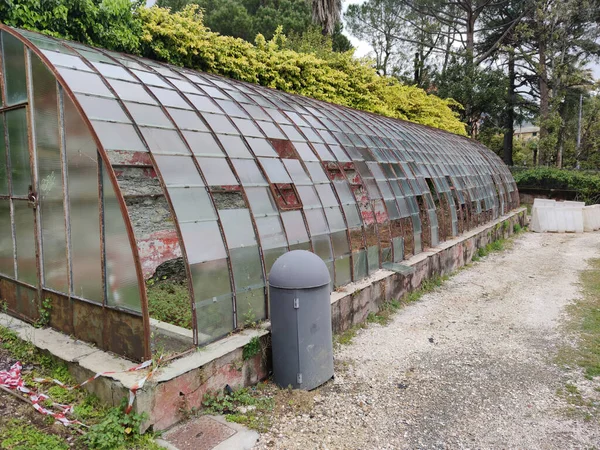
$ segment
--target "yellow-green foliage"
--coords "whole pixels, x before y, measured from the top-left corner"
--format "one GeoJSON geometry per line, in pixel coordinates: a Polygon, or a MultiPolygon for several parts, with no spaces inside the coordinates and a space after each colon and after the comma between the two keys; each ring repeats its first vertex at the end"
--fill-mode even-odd
{"type": "Polygon", "coordinates": [[[318,56],[311,53],[301,53],[285,48],[286,37],[279,30],[269,42],[262,35],[258,35],[254,45],[243,40],[214,33],[204,26],[202,13],[196,5],[189,5],[180,12],[171,13],[169,9],[154,6],[150,8],[140,7],[137,13],[142,25],[140,52],[144,56],[182,66],[225,76],[358,109],[407,120],[439,128],[459,134],[465,135],[465,128],[450,107],[457,107],[456,102],[435,97],[416,87],[402,85],[397,79],[379,76],[367,60],[355,59],[351,52],[343,53],[327,52],[318,56]]]}

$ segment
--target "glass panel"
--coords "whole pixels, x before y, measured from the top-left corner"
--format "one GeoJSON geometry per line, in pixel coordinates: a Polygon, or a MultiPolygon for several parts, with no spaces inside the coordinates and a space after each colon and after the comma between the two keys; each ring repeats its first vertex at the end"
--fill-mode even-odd
{"type": "Polygon", "coordinates": [[[292,179],[296,184],[312,184],[311,180],[299,161],[292,159],[284,159],[282,160],[292,179]]]}
{"type": "Polygon", "coordinates": [[[3,49],[4,73],[7,105],[12,105],[27,101],[26,77],[24,47],[18,39],[3,31],[2,33],[3,49]]]}
{"type": "Polygon", "coordinates": [[[191,149],[194,154],[202,155],[225,156],[223,152],[219,146],[211,133],[207,133],[190,131],[183,131],[182,133],[191,149]]]}
{"type": "Polygon", "coordinates": [[[268,217],[262,217],[256,218],[256,223],[261,241],[262,250],[288,246],[284,233],[280,220],[278,216],[272,216],[268,217]]]}
{"type": "Polygon", "coordinates": [[[302,201],[304,208],[322,207],[321,206],[319,199],[313,186],[296,186],[299,195],[302,201]]]}
{"type": "Polygon", "coordinates": [[[264,289],[263,287],[260,288],[236,292],[236,299],[238,323],[241,325],[246,323],[259,321],[266,318],[266,299],[264,289]]]}
{"type": "MultiPolygon", "coordinates": [[[[287,252],[287,248],[277,248],[273,249],[263,249],[263,257],[265,268],[265,272],[267,275],[267,280],[271,269],[276,260],[282,255],[287,252]]],[[[310,249],[309,245],[308,248],[304,248],[309,251],[310,249]]],[[[309,244],[304,244],[307,245],[309,244]]]]}
{"type": "Polygon", "coordinates": [[[338,202],[334,194],[330,184],[323,184],[317,185],[315,187],[320,198],[323,206],[326,207],[338,206],[338,202]]]}
{"type": "Polygon", "coordinates": [[[284,139],[286,138],[283,134],[273,123],[269,122],[258,121],[257,123],[259,126],[263,131],[267,137],[277,139],[284,139]]]}
{"type": "Polygon", "coordinates": [[[218,225],[216,221],[208,222],[194,222],[180,223],[180,227],[188,259],[188,263],[192,264],[226,258],[226,254],[218,225]]]}
{"type": "Polygon", "coordinates": [[[320,163],[312,162],[304,162],[309,172],[312,179],[314,183],[325,182],[329,182],[329,179],[325,173],[320,163]]]}
{"type": "Polygon", "coordinates": [[[128,102],[124,103],[130,113],[133,119],[138,125],[157,126],[159,127],[174,128],[172,123],[163,112],[161,107],[128,102]]]}
{"type": "Polygon", "coordinates": [[[162,87],[169,87],[169,85],[162,80],[158,75],[144,71],[134,69],[132,72],[145,84],[157,86],[162,87]]]}
{"type": "Polygon", "coordinates": [[[243,136],[259,137],[263,136],[261,132],[251,120],[244,119],[238,118],[231,118],[243,136]]]}
{"type": "Polygon", "coordinates": [[[229,273],[225,259],[191,266],[192,277],[195,297],[195,304],[198,328],[198,340],[200,344],[210,342],[227,334],[233,330],[233,300],[230,292],[229,273]],[[210,295],[216,292],[226,289],[228,293],[219,295],[210,295]]]}
{"type": "Polygon", "coordinates": [[[173,130],[163,129],[158,128],[140,127],[140,130],[146,141],[150,150],[153,152],[167,154],[172,153],[189,154],[189,151],[177,132],[173,130]]]}
{"type": "Polygon", "coordinates": [[[37,272],[34,223],[34,210],[28,207],[28,201],[13,200],[17,259],[18,280],[37,286],[37,272]]]}
{"type": "Polygon", "coordinates": [[[0,195],[8,195],[8,175],[7,171],[6,148],[4,118],[4,114],[0,112],[0,195]]]}
{"type": "Polygon", "coordinates": [[[264,177],[253,160],[235,159],[231,159],[233,164],[236,172],[241,181],[242,185],[251,185],[255,184],[262,185],[266,185],[267,183],[264,177]]]}
{"type": "Polygon", "coordinates": [[[76,94],[76,97],[89,119],[95,119],[126,123],[132,123],[126,115],[120,105],[116,100],[106,98],[96,97],[80,94],[76,94]]]}
{"type": "Polygon", "coordinates": [[[339,231],[331,234],[331,238],[333,243],[334,253],[337,256],[344,255],[350,253],[350,248],[348,239],[348,235],[346,231],[339,231]]]}
{"type": "Polygon", "coordinates": [[[14,279],[14,261],[13,242],[10,209],[10,200],[6,199],[0,199],[0,273],[1,273],[14,279]]]}
{"type": "Polygon", "coordinates": [[[104,228],[105,240],[105,253],[107,296],[107,305],[122,307],[136,311],[141,313],[141,301],[136,268],[126,225],[112,184],[105,167],[102,164],[103,182],[104,228]]]}
{"type": "Polygon", "coordinates": [[[346,217],[347,225],[350,228],[361,226],[362,222],[359,213],[355,204],[343,205],[344,213],[346,217]]]}
{"type": "Polygon", "coordinates": [[[167,108],[169,113],[178,127],[183,130],[204,131],[208,131],[208,129],[204,123],[199,117],[196,112],[182,109],[167,108]]]}
{"type": "Polygon", "coordinates": [[[159,170],[164,182],[168,186],[205,186],[194,163],[191,156],[154,155],[157,167],[159,170]]]}
{"type": "MultiPolygon", "coordinates": [[[[222,296],[231,292],[229,269],[227,263],[227,259],[220,259],[207,262],[199,263],[190,265],[192,276],[195,296],[197,301],[222,296]]],[[[231,316],[230,318],[226,320],[231,320],[231,316]]]]}
{"type": "Polygon", "coordinates": [[[368,267],[369,273],[371,273],[379,269],[379,251],[377,246],[372,246],[368,247],[368,267]]]}
{"type": "Polygon", "coordinates": [[[322,234],[330,232],[329,231],[324,214],[322,208],[317,209],[305,210],[305,213],[309,228],[312,236],[322,234]]]}
{"type": "Polygon", "coordinates": [[[320,235],[318,236],[312,236],[311,240],[313,244],[314,249],[314,253],[318,255],[322,260],[327,261],[332,260],[332,254],[331,243],[328,235],[320,235]]]}
{"type": "Polygon", "coordinates": [[[351,266],[350,255],[337,259],[335,262],[335,286],[341,286],[347,284],[351,282],[351,266]]]}
{"type": "Polygon", "coordinates": [[[250,147],[256,156],[278,157],[278,156],[273,147],[266,139],[258,138],[246,138],[247,141],[250,147]]]}
{"type": "MultiPolygon", "coordinates": [[[[58,67],[58,71],[65,81],[66,85],[75,92],[91,94],[107,97],[115,97],[106,86],[102,80],[98,75],[92,73],[58,67]]],[[[126,83],[135,86],[133,83],[126,83]]]]}
{"type": "Polygon", "coordinates": [[[102,304],[103,298],[102,273],[100,243],[100,229],[98,195],[98,171],[96,146],[78,112],[73,104],[67,97],[63,97],[67,164],[67,175],[70,215],[72,290],[74,295],[102,304]]]}
{"type": "Polygon", "coordinates": [[[190,94],[185,94],[186,96],[199,111],[206,112],[221,112],[217,105],[216,105],[207,97],[198,95],[190,94]]]}
{"type": "Polygon", "coordinates": [[[227,154],[231,158],[253,158],[253,157],[246,146],[243,141],[239,136],[227,135],[217,135],[218,140],[220,141],[224,148],[227,154]]]}
{"type": "Polygon", "coordinates": [[[202,170],[207,183],[209,186],[230,185],[239,185],[239,184],[230,168],[229,164],[225,158],[204,158],[200,157],[196,158],[202,170]]]}
{"type": "Polygon", "coordinates": [[[324,208],[329,228],[332,232],[338,230],[344,230],[347,228],[345,223],[341,212],[339,207],[335,207],[331,208],[324,208]]]}
{"type": "Polygon", "coordinates": [[[169,187],[168,190],[172,205],[177,216],[177,220],[181,223],[186,222],[210,220],[215,220],[217,217],[206,189],[202,187],[169,187]]]}
{"type": "Polygon", "coordinates": [[[145,90],[141,84],[109,79],[108,81],[121,100],[150,104],[155,106],[157,103],[145,90]]]}
{"type": "Polygon", "coordinates": [[[277,207],[268,189],[263,187],[250,187],[245,189],[250,206],[252,210],[252,214],[256,217],[262,215],[277,213],[277,207]]]}
{"type": "Polygon", "coordinates": [[[91,121],[93,127],[103,147],[107,150],[130,150],[147,152],[147,149],[140,139],[135,129],[132,125],[126,124],[112,123],[95,121],[91,121]]]}
{"type": "Polygon", "coordinates": [[[188,109],[192,109],[188,104],[178,92],[170,89],[165,89],[152,86],[148,87],[157,98],[160,103],[165,106],[169,106],[179,108],[188,109]]]}
{"type": "Polygon", "coordinates": [[[31,174],[29,156],[28,129],[26,110],[25,108],[18,109],[6,112],[6,117],[8,132],[8,146],[11,163],[12,189],[12,195],[21,196],[27,196],[31,182],[31,174]]]}
{"type": "Polygon", "coordinates": [[[318,161],[318,159],[308,144],[295,142],[294,145],[301,159],[305,161],[318,161]]]}
{"type": "Polygon", "coordinates": [[[104,76],[110,78],[114,78],[133,82],[137,80],[122,67],[112,64],[108,64],[101,62],[92,62],[93,66],[104,76]]]}
{"type": "Polygon", "coordinates": [[[283,222],[290,246],[292,245],[309,241],[308,235],[302,215],[300,211],[288,211],[280,213],[283,222]]]}
{"type": "Polygon", "coordinates": [[[41,222],[44,281],[45,286],[63,293],[69,294],[67,273],[68,269],[67,259],[62,164],[59,135],[59,120],[57,86],[56,79],[37,56],[32,56],[33,109],[36,151],[39,175],[39,193],[41,222]]]}
{"type": "Polygon", "coordinates": [[[213,114],[202,114],[204,118],[208,123],[214,133],[231,134],[239,134],[227,117],[223,115],[213,114]]]}
{"type": "Polygon", "coordinates": [[[354,261],[353,266],[354,275],[354,279],[357,280],[367,277],[368,273],[367,266],[367,254],[365,250],[360,250],[360,251],[353,253],[353,257],[354,261]]]}
{"type": "Polygon", "coordinates": [[[291,183],[291,180],[286,170],[281,161],[281,160],[273,158],[259,158],[260,163],[267,175],[271,183],[291,183]]]}
{"type": "Polygon", "coordinates": [[[262,286],[264,284],[262,268],[259,252],[257,246],[237,248],[230,250],[233,273],[236,291],[245,288],[262,286]]]}
{"type": "Polygon", "coordinates": [[[219,214],[227,242],[228,248],[232,249],[233,248],[242,247],[250,245],[256,245],[256,240],[249,212],[247,209],[230,209],[219,211],[219,214]]]}

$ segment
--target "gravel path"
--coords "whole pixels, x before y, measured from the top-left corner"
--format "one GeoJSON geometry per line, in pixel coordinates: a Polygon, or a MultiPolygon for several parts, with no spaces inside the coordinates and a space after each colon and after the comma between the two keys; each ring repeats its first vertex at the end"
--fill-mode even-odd
{"type": "Polygon", "coordinates": [[[351,344],[336,350],[336,378],[316,392],[313,412],[297,417],[287,414],[279,416],[270,432],[262,435],[256,449],[335,449],[496,448],[543,449],[594,448],[600,443],[600,428],[597,421],[585,422],[565,414],[566,404],[555,392],[565,385],[567,374],[553,364],[554,355],[566,338],[561,327],[565,306],[579,295],[578,273],[586,267],[586,259],[600,256],[600,233],[570,234],[541,234],[527,233],[517,239],[511,250],[489,256],[453,277],[441,288],[399,312],[388,326],[372,325],[361,331],[351,344]]]}

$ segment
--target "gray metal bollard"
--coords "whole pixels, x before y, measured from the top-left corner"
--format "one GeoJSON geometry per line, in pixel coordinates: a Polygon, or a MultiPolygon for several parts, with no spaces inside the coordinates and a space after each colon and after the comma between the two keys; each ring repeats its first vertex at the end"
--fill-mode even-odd
{"type": "Polygon", "coordinates": [[[278,258],[272,267],[269,276],[270,310],[272,337],[273,371],[274,382],[282,387],[291,386],[298,389],[311,390],[326,382],[334,376],[330,294],[330,277],[328,269],[324,262],[316,254],[303,250],[296,250],[287,253],[278,258]]]}

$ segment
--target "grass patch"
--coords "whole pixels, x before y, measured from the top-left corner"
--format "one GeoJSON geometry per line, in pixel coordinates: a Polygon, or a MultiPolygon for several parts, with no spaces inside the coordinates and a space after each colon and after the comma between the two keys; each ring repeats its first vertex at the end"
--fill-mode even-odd
{"type": "Polygon", "coordinates": [[[66,450],[70,448],[66,440],[61,437],[39,430],[35,427],[27,423],[22,419],[11,419],[3,425],[0,431],[0,448],[4,449],[19,450],[66,450]]]}
{"type": "Polygon", "coordinates": [[[188,329],[192,329],[192,313],[188,288],[184,283],[165,280],[155,281],[152,279],[147,282],[148,301],[149,313],[152,318],[188,329]]]}
{"type": "Polygon", "coordinates": [[[367,323],[360,323],[353,326],[346,330],[341,333],[336,334],[333,336],[333,340],[334,346],[343,345],[347,345],[351,343],[356,336],[358,332],[358,330],[363,329],[367,327],[367,323]]]}
{"type": "Polygon", "coordinates": [[[583,289],[583,297],[567,308],[570,316],[569,329],[577,334],[577,341],[575,347],[565,349],[561,352],[560,359],[563,364],[575,364],[582,368],[586,378],[591,379],[600,376],[600,258],[589,260],[590,268],[580,273],[580,279],[583,289]]]}
{"type": "MultiPolygon", "coordinates": [[[[34,382],[34,378],[51,378],[56,379],[68,385],[76,385],[76,380],[71,376],[65,363],[54,358],[39,350],[32,344],[19,338],[15,332],[5,327],[0,326],[0,347],[14,359],[33,368],[22,375],[27,387],[34,387],[38,392],[47,394],[55,402],[74,406],[73,417],[90,426],[85,435],[80,436],[71,428],[64,428],[65,432],[71,432],[77,448],[108,450],[123,450],[138,449],[159,450],[160,448],[154,441],[154,437],[150,432],[142,436],[139,432],[139,425],[145,417],[134,413],[124,414],[125,398],[121,406],[112,408],[102,404],[97,397],[82,389],[69,391],[53,384],[42,384],[34,382]]],[[[35,424],[28,424],[0,416],[0,448],[29,450],[71,448],[64,439],[46,430],[37,428],[35,424]]]]}

